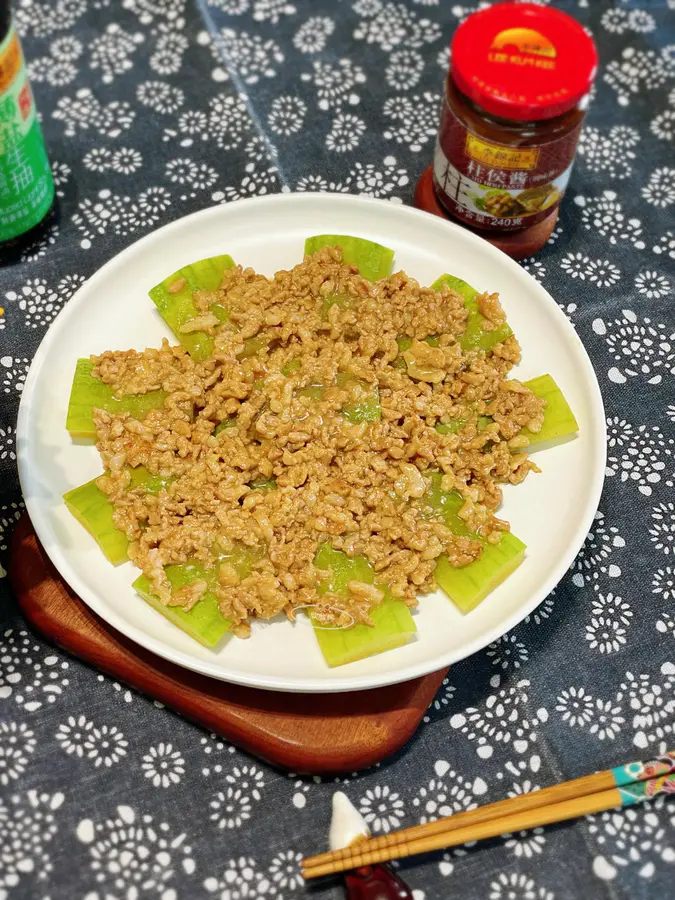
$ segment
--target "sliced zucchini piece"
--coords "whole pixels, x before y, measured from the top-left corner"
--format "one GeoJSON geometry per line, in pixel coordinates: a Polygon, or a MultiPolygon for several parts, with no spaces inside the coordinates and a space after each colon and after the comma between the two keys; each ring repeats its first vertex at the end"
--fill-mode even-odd
{"type": "MultiPolygon", "coordinates": [[[[209,589],[195,606],[188,611],[176,606],[166,606],[152,593],[151,584],[148,578],[142,574],[134,581],[132,585],[142,598],[170,621],[194,639],[205,646],[211,648],[218,644],[229,630],[231,622],[220,613],[217,596],[209,589]]],[[[165,567],[165,572],[173,590],[177,590],[197,580],[204,580],[212,584],[217,574],[214,568],[208,568],[196,562],[165,567]]]]}
{"type": "Polygon", "coordinates": [[[95,407],[111,413],[129,412],[134,418],[142,419],[149,410],[163,407],[166,393],[161,390],[135,395],[124,395],[119,398],[115,396],[111,387],[92,375],[94,364],[88,359],[82,358],[77,361],[67,412],[66,427],[72,437],[95,439],[96,435],[93,414],[95,407]]]}
{"type": "Polygon", "coordinates": [[[579,429],[577,421],[562,392],[550,374],[544,374],[523,383],[537,396],[545,400],[544,420],[541,430],[534,433],[525,427],[520,433],[529,438],[531,446],[565,438],[577,433],[579,429]]]}
{"type": "MultiPolygon", "coordinates": [[[[128,541],[125,534],[113,524],[114,505],[96,485],[96,478],[64,494],[63,498],[69,511],[85,528],[96,541],[108,560],[116,565],[127,560],[128,541]]],[[[129,489],[144,487],[148,493],[156,494],[170,483],[172,479],[158,475],[152,475],[143,465],[129,470],[131,478],[129,489]]]]}
{"type": "MultiPolygon", "coordinates": [[[[201,260],[186,266],[170,275],[149,291],[150,297],[157,307],[161,315],[182,346],[186,348],[192,357],[197,360],[207,359],[212,354],[213,338],[203,332],[181,333],[180,328],[199,314],[193,302],[193,293],[197,290],[215,291],[221,286],[224,271],[234,266],[234,262],[229,255],[222,255],[201,260]]],[[[227,321],[227,311],[219,304],[213,304],[209,310],[221,321],[227,321]]]]}
{"type": "Polygon", "coordinates": [[[455,276],[444,274],[432,286],[432,290],[439,291],[444,284],[464,297],[464,306],[470,311],[465,331],[460,340],[461,348],[466,351],[488,351],[495,345],[504,341],[514,333],[507,322],[492,330],[485,329],[485,319],[479,311],[475,298],[478,293],[472,286],[455,276]]]}
{"type": "Polygon", "coordinates": [[[472,610],[493,590],[518,567],[524,558],[526,545],[511,533],[504,531],[499,544],[491,544],[469,531],[466,524],[458,515],[465,501],[457,491],[448,492],[441,490],[441,473],[433,473],[430,490],[424,495],[423,502],[454,534],[471,537],[484,543],[480,558],[460,568],[451,566],[445,554],[438,558],[435,574],[436,582],[462,612],[466,613],[472,610]]]}
{"type": "MultiPolygon", "coordinates": [[[[316,636],[326,663],[331,667],[341,666],[406,644],[417,630],[409,609],[403,601],[393,598],[384,585],[385,599],[369,613],[374,622],[374,626],[359,624],[343,629],[328,629],[313,622],[316,636]]],[[[361,581],[371,584],[375,582],[375,573],[365,557],[348,558],[344,553],[334,550],[325,543],[319,549],[315,558],[315,566],[331,571],[331,577],[321,585],[320,593],[347,594],[349,581],[361,581]]]]}
{"type": "Polygon", "coordinates": [[[338,246],[342,249],[344,262],[357,266],[362,277],[371,281],[376,281],[387,276],[391,273],[394,251],[377,243],[361,238],[345,235],[324,234],[310,237],[305,240],[304,256],[310,256],[325,246],[338,246]]]}
{"type": "Polygon", "coordinates": [[[498,545],[485,543],[480,558],[466,566],[459,568],[451,566],[446,556],[439,557],[435,573],[436,582],[463,613],[470,612],[516,569],[524,559],[526,545],[510,532],[504,532],[498,545]]]}

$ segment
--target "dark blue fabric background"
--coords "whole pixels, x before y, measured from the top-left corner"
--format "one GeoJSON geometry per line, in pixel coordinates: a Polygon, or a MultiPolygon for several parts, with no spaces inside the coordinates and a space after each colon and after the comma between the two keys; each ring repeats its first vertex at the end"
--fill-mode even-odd
{"type": "MultiPolygon", "coordinates": [[[[566,310],[593,359],[605,400],[610,439],[606,486],[593,531],[568,577],[529,619],[489,649],[453,668],[417,735],[397,757],[341,784],[379,833],[661,751],[675,743],[675,538],[674,461],[675,281],[675,7],[672,0],[631,2],[571,1],[554,4],[576,15],[596,36],[601,62],[595,95],[559,226],[542,253],[524,264],[566,310]]],[[[49,324],[80,283],[113,255],[158,225],[216,202],[281,190],[342,190],[411,203],[415,181],[431,157],[448,41],[459,20],[476,7],[435,0],[199,0],[19,0],[16,11],[58,184],[61,220],[46,239],[0,272],[0,555],[20,510],[14,440],[16,413],[26,369],[49,324]]],[[[56,651],[24,629],[6,581],[0,581],[0,900],[90,900],[302,897],[298,855],[324,848],[333,782],[282,775],[56,651]]],[[[675,807],[658,803],[405,864],[417,900],[460,896],[474,900],[664,899],[673,895],[675,807]]],[[[315,888],[309,896],[338,898],[341,888],[315,888]]]]}

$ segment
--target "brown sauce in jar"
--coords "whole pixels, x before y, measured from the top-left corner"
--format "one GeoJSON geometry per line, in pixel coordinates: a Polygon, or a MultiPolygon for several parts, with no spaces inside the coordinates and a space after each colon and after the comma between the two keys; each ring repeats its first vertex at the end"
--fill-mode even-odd
{"type": "Polygon", "coordinates": [[[450,216],[479,231],[508,234],[531,228],[555,214],[568,182],[598,59],[592,39],[573,18],[557,10],[526,3],[503,3],[472,15],[456,31],[451,48],[451,61],[433,167],[434,192],[439,203],[450,216]]]}

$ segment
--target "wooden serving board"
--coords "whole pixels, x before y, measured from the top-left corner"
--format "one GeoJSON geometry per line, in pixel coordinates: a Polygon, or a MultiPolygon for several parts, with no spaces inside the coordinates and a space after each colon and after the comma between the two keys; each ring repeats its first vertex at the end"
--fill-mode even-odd
{"type": "Polygon", "coordinates": [[[297,773],[345,773],[368,767],[395,753],[412,736],[448,670],[443,670],[406,683],[373,690],[323,695],[273,692],[232,685],[181,668],[136,645],[96,616],[67,586],[52,565],[36,537],[27,515],[22,518],[15,530],[12,543],[9,575],[22,611],[31,626],[55,644],[116,679],[145,694],[266,761],[297,773]]]}

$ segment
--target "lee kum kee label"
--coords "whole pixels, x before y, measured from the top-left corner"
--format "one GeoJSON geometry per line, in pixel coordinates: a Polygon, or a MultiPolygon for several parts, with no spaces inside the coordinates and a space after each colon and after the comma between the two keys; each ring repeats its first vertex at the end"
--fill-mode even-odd
{"type": "Polygon", "coordinates": [[[487,229],[514,230],[532,225],[544,219],[561,199],[570,176],[581,124],[557,140],[521,148],[504,145],[484,139],[468,130],[451,109],[445,97],[434,159],[434,181],[439,199],[452,215],[474,227],[487,229]]]}

